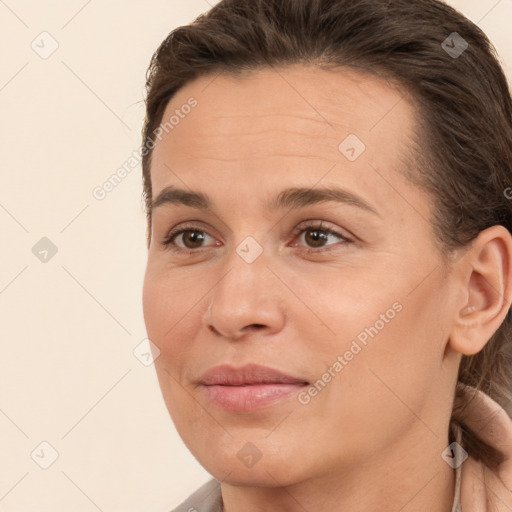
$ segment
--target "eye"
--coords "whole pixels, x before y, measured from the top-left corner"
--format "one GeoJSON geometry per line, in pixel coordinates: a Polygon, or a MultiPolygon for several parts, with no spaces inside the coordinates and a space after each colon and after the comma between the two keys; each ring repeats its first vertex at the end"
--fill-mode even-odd
{"type": "Polygon", "coordinates": [[[312,252],[320,252],[322,251],[314,250],[327,246],[336,245],[336,243],[327,244],[329,237],[341,240],[345,243],[349,243],[352,241],[342,234],[334,230],[326,228],[321,222],[314,221],[304,225],[300,226],[295,230],[294,235],[305,242],[306,244],[305,250],[312,252]]]}
{"type": "MultiPolygon", "coordinates": [[[[171,231],[162,242],[164,246],[172,250],[193,252],[193,251],[204,247],[202,244],[207,237],[213,238],[204,231],[197,228],[197,226],[189,225],[183,225],[177,229],[171,230],[171,231]],[[181,241],[181,245],[176,243],[176,241],[181,241]]],[[[216,243],[215,245],[220,245],[216,243]]]]}
{"type": "MultiPolygon", "coordinates": [[[[215,241],[212,246],[222,245],[203,230],[199,229],[197,225],[182,225],[170,231],[162,242],[164,247],[177,252],[185,252],[191,254],[203,248],[208,248],[203,243],[208,237],[215,241]]],[[[335,243],[328,244],[329,237],[343,241],[343,245],[352,242],[349,238],[334,230],[324,227],[321,221],[311,221],[305,225],[302,225],[296,228],[293,233],[294,240],[297,239],[302,240],[307,244],[300,249],[307,252],[320,252],[333,249],[322,249],[324,246],[339,245],[335,243]]],[[[295,241],[292,246],[298,246],[295,241]]]]}

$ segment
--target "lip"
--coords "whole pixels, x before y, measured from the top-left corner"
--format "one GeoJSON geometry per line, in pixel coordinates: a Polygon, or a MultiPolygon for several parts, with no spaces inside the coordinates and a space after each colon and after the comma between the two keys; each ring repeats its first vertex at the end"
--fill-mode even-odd
{"type": "Polygon", "coordinates": [[[228,365],[222,365],[214,367],[205,372],[198,380],[199,385],[205,392],[209,400],[214,404],[226,410],[233,411],[248,411],[273,405],[296,394],[300,389],[310,384],[305,379],[293,376],[269,367],[253,364],[248,364],[238,369],[228,365]]]}

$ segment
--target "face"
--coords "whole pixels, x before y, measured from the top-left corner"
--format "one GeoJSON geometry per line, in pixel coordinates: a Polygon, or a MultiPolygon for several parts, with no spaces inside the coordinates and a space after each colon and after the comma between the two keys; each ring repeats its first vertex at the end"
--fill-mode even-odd
{"type": "Polygon", "coordinates": [[[406,98],[386,81],[351,70],[328,71],[302,66],[291,66],[278,70],[259,70],[240,77],[202,77],[184,86],[168,105],[162,123],[180,110],[180,121],[155,144],[151,170],[154,206],[143,298],[144,315],[149,339],[161,350],[155,365],[164,400],[182,439],[201,464],[220,481],[275,486],[340,472],[371,457],[383,457],[402,440],[425,439],[426,423],[442,439],[449,417],[451,397],[442,391],[456,382],[443,366],[451,313],[449,276],[441,272],[441,260],[432,235],[431,206],[425,193],[402,178],[402,156],[410,145],[415,113],[406,98]],[[192,96],[198,103],[192,108],[182,108],[192,96]],[[199,197],[170,192],[175,189],[203,195],[199,197]]]}

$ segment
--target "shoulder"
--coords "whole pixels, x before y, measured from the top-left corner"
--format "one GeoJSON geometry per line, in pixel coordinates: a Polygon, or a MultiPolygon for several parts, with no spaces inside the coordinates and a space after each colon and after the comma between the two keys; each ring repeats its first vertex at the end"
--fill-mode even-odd
{"type": "Polygon", "coordinates": [[[170,512],[223,512],[220,484],[217,480],[211,479],[199,488],[183,502],[170,512]]]}

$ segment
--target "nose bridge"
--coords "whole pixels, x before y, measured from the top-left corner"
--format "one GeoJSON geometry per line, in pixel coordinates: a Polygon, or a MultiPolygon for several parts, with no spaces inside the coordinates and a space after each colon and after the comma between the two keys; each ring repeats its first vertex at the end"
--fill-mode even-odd
{"type": "Polygon", "coordinates": [[[274,277],[267,267],[267,258],[262,245],[250,236],[243,239],[233,250],[226,260],[226,271],[211,291],[208,310],[205,316],[205,322],[221,334],[227,337],[237,338],[244,328],[255,324],[275,330],[281,326],[283,317],[279,301],[275,293],[275,289],[269,281],[274,277]]]}
{"type": "Polygon", "coordinates": [[[260,286],[267,281],[270,273],[266,267],[267,259],[263,246],[252,237],[248,236],[241,241],[232,251],[226,259],[226,272],[224,276],[212,290],[212,299],[215,304],[225,303],[235,312],[238,304],[242,309],[246,308],[246,304],[261,299],[260,294],[265,291],[266,286],[260,286]]]}

